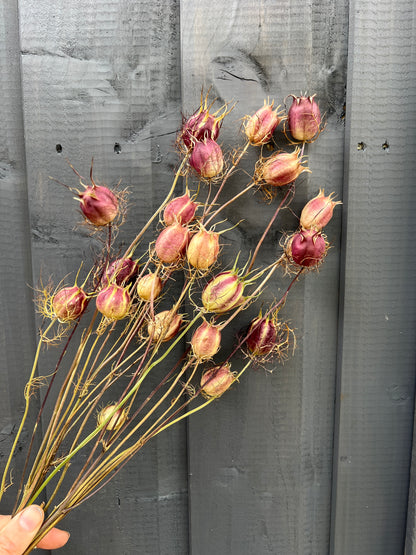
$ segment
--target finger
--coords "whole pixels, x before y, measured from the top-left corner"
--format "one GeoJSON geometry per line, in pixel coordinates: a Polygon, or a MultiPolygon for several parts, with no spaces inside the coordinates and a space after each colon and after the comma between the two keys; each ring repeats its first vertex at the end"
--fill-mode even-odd
{"type": "Polygon", "coordinates": [[[66,544],[70,536],[68,532],[57,528],[53,528],[47,533],[43,539],[38,542],[37,547],[48,550],[56,549],[61,547],[66,544]]]}
{"type": "Polygon", "coordinates": [[[35,505],[31,505],[19,513],[8,522],[0,532],[0,555],[20,555],[29,546],[40,527],[44,518],[44,513],[40,506],[35,505]]]}
{"type": "Polygon", "coordinates": [[[11,519],[11,516],[9,515],[0,515],[0,533],[1,531],[11,519]]]}

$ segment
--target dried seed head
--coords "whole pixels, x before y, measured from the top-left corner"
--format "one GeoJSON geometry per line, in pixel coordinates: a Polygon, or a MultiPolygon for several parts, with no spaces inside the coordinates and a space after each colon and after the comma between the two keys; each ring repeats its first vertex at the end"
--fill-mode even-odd
{"type": "Polygon", "coordinates": [[[156,274],[150,272],[140,278],[139,278],[136,284],[136,291],[138,295],[142,300],[149,301],[153,298],[154,300],[160,295],[162,288],[162,282],[159,276],[156,274]]]}
{"type": "Polygon", "coordinates": [[[105,421],[109,418],[108,422],[105,425],[105,429],[111,431],[116,431],[120,429],[127,419],[127,414],[125,410],[121,408],[116,411],[110,418],[110,416],[114,411],[117,405],[108,405],[99,412],[97,416],[97,422],[99,426],[103,425],[105,421]]]}
{"type": "Polygon", "coordinates": [[[221,272],[216,276],[207,284],[202,293],[202,301],[203,305],[207,311],[221,314],[239,306],[244,300],[243,294],[244,288],[244,283],[234,271],[221,272]]]}
{"type": "Polygon", "coordinates": [[[290,259],[296,264],[303,267],[310,268],[318,265],[323,259],[326,253],[327,249],[326,241],[320,232],[310,229],[308,230],[302,230],[294,234],[288,238],[286,252],[290,259]]]}
{"type": "Polygon", "coordinates": [[[275,349],[276,345],[278,330],[276,325],[272,318],[264,317],[258,317],[252,321],[248,331],[246,345],[253,356],[264,356],[270,354],[275,349]]]}
{"type": "Polygon", "coordinates": [[[273,101],[270,105],[265,102],[263,107],[258,110],[254,115],[247,117],[244,130],[247,137],[250,143],[256,146],[260,146],[271,141],[273,133],[282,119],[277,112],[277,109],[273,109],[273,101]]]}
{"type": "Polygon", "coordinates": [[[278,187],[286,185],[295,181],[300,174],[305,171],[311,171],[306,167],[302,166],[302,158],[300,155],[300,149],[296,148],[293,152],[289,153],[280,151],[271,156],[264,161],[259,161],[256,170],[256,175],[257,179],[264,182],[268,185],[275,187],[278,187]]]}
{"type": "Polygon", "coordinates": [[[300,224],[303,229],[309,229],[320,230],[328,224],[333,215],[333,211],[335,206],[342,203],[339,201],[333,201],[332,198],[335,193],[331,193],[329,196],[325,196],[324,190],[320,189],[319,194],[308,202],[303,208],[300,219],[300,224]]]}
{"type": "Polygon", "coordinates": [[[219,252],[219,234],[214,232],[201,229],[191,239],[187,249],[187,259],[190,265],[199,270],[206,270],[216,262],[219,252]]]}
{"type": "Polygon", "coordinates": [[[321,115],[318,105],[314,99],[315,95],[307,97],[297,97],[292,94],[293,102],[288,112],[288,122],[289,130],[292,136],[296,141],[307,142],[313,142],[317,137],[321,130],[321,115]]]}
{"type": "Polygon", "coordinates": [[[130,258],[121,258],[115,260],[111,262],[106,270],[102,279],[102,283],[106,285],[112,282],[118,285],[126,284],[132,280],[136,277],[139,269],[137,262],[130,258]]]}
{"type": "Polygon", "coordinates": [[[203,322],[195,331],[191,339],[191,344],[194,356],[195,356],[200,360],[210,359],[217,353],[220,348],[221,342],[221,330],[216,326],[207,322],[203,322]]]}
{"type": "Polygon", "coordinates": [[[200,142],[196,142],[189,160],[190,166],[202,177],[208,179],[214,178],[222,172],[224,164],[223,154],[220,146],[212,139],[208,138],[200,142]]]}
{"type": "Polygon", "coordinates": [[[129,293],[127,289],[113,283],[102,289],[98,294],[96,300],[96,307],[105,317],[111,320],[118,320],[122,319],[128,315],[130,308],[131,301],[129,293]]]}
{"type": "Polygon", "coordinates": [[[184,225],[190,222],[194,219],[195,214],[198,204],[193,202],[186,192],[183,196],[172,199],[166,206],[164,211],[163,218],[166,225],[170,225],[176,222],[184,225]]]}
{"type": "Polygon", "coordinates": [[[184,123],[181,132],[180,138],[188,149],[192,149],[196,142],[208,139],[216,140],[219,134],[220,125],[222,118],[216,118],[206,109],[200,109],[187,119],[184,123]]]}
{"type": "Polygon", "coordinates": [[[155,314],[154,318],[148,322],[147,329],[149,337],[151,337],[153,342],[159,342],[157,341],[165,342],[171,340],[178,332],[183,322],[181,315],[176,313],[171,310],[166,310],[155,314]]]}
{"type": "Polygon", "coordinates": [[[156,254],[161,261],[166,264],[170,264],[177,261],[184,256],[189,240],[190,234],[188,228],[184,227],[178,223],[173,223],[162,230],[156,241],[155,248],[156,254]]]}
{"type": "Polygon", "coordinates": [[[235,380],[235,376],[233,372],[231,372],[229,363],[223,365],[214,367],[205,371],[202,376],[200,384],[204,395],[208,397],[219,397],[230,387],[235,380]]]}
{"type": "Polygon", "coordinates": [[[80,204],[81,209],[86,219],[95,226],[105,226],[114,220],[118,214],[119,209],[118,205],[118,201],[115,195],[111,190],[104,186],[92,185],[94,186],[89,186],[83,191],[79,192],[80,204]]]}
{"type": "Polygon", "coordinates": [[[59,320],[64,322],[76,320],[85,310],[87,303],[87,294],[79,287],[75,285],[72,287],[66,287],[58,291],[54,296],[52,300],[52,305],[54,313],[59,320]]]}

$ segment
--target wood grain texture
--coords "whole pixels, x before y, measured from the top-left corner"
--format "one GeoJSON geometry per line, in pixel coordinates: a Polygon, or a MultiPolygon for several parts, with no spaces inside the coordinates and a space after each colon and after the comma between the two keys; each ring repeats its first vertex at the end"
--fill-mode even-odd
{"type": "MultiPolygon", "coordinates": [[[[77,205],[69,191],[51,180],[50,176],[74,187],[78,181],[68,164],[68,159],[82,175],[88,177],[92,157],[94,157],[94,175],[98,182],[113,186],[121,179],[121,187],[129,187],[132,201],[127,222],[119,235],[120,243],[128,244],[162,199],[170,185],[176,160],[171,148],[180,122],[179,22],[177,2],[164,1],[149,2],[77,0],[73,2],[21,0],[20,11],[26,148],[35,278],[52,275],[56,283],[67,275],[73,280],[81,259],[90,260],[99,245],[84,226],[74,226],[80,219],[77,205]]],[[[107,488],[68,517],[64,525],[72,532],[71,540],[61,553],[170,553],[184,554],[187,549],[186,427],[178,426],[148,445],[107,488]]],[[[43,363],[46,369],[54,363],[57,355],[55,350],[43,363]]],[[[74,477],[85,459],[82,455],[71,469],[74,477]]]]}
{"type": "MultiPolygon", "coordinates": [[[[335,385],[339,255],[339,213],[327,230],[334,247],[320,273],[308,275],[298,283],[281,316],[290,320],[298,335],[298,348],[294,357],[270,375],[261,370],[251,372],[242,379],[241,383],[208,410],[189,421],[190,479],[190,550],[194,555],[226,554],[322,554],[328,552],[333,428],[333,393],[335,385]]],[[[281,104],[286,95],[303,91],[316,92],[328,122],[326,132],[308,150],[312,177],[299,179],[297,194],[292,206],[295,213],[323,186],[340,194],[342,183],[344,130],[341,122],[346,68],[347,11],[345,2],[231,2],[207,6],[200,3],[181,1],[182,73],[184,112],[189,113],[195,109],[202,86],[223,101],[238,102],[221,131],[221,141],[226,144],[244,141],[238,134],[242,116],[255,112],[269,95],[281,104]]],[[[254,248],[277,204],[267,205],[256,196],[237,203],[227,214],[232,225],[245,218],[238,228],[223,239],[236,252],[240,250],[243,264],[250,249],[254,248]]],[[[296,229],[296,216],[288,212],[277,222],[257,261],[263,263],[279,256],[278,238],[282,229],[296,229]]],[[[288,279],[278,276],[265,294],[269,301],[280,296],[288,285],[288,279]]],[[[240,173],[226,188],[230,197],[249,177],[240,173]]],[[[251,172],[258,153],[252,148],[242,167],[251,172]]],[[[253,306],[245,315],[253,317],[257,310],[253,306]]],[[[237,332],[241,322],[231,331],[237,332]]]]}
{"type": "MultiPolygon", "coordinates": [[[[1,232],[0,251],[1,268],[0,275],[0,442],[0,466],[3,471],[23,413],[24,405],[23,392],[34,353],[35,337],[31,284],[31,254],[28,217],[28,204],[25,168],[25,159],[21,83],[19,56],[20,52],[17,2],[0,3],[0,89],[1,93],[0,116],[2,131],[0,138],[0,223],[1,232]]],[[[22,461],[15,455],[11,468],[11,475],[16,479],[22,471],[22,461]]],[[[2,511],[7,512],[11,510],[14,501],[7,494],[2,501],[2,511]]],[[[25,428],[17,447],[17,454],[21,451],[27,439],[27,432],[25,428]]],[[[34,400],[34,407],[38,403],[34,400]]]]}
{"type": "Polygon", "coordinates": [[[335,453],[334,514],[332,554],[392,555],[403,552],[414,402],[415,338],[416,297],[414,284],[415,268],[411,231],[416,203],[414,183],[415,163],[414,152],[416,139],[414,2],[360,2],[352,1],[350,12],[350,26],[347,115],[345,221],[343,244],[345,257],[341,295],[342,300],[338,405],[337,444],[335,453]]]}

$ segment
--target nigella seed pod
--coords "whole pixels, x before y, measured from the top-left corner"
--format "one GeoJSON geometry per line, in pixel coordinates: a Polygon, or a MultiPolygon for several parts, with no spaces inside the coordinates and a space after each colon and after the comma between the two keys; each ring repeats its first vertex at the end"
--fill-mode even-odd
{"type": "Polygon", "coordinates": [[[97,416],[97,422],[100,427],[109,419],[105,425],[105,429],[111,431],[116,431],[120,429],[127,419],[127,414],[125,410],[121,408],[115,411],[116,405],[108,405],[99,412],[97,416]]]}
{"type": "Polygon", "coordinates": [[[221,173],[224,165],[223,153],[221,148],[213,139],[205,139],[204,141],[196,142],[189,160],[190,166],[202,177],[208,179],[215,177],[221,173]]]}
{"type": "Polygon", "coordinates": [[[278,187],[286,185],[295,181],[300,174],[305,171],[311,171],[306,167],[302,166],[302,160],[300,154],[300,149],[296,148],[293,152],[289,153],[280,151],[271,156],[264,161],[259,163],[256,170],[257,177],[268,185],[275,187],[278,187]]]}
{"type": "Polygon", "coordinates": [[[120,285],[126,284],[137,276],[139,268],[137,262],[130,258],[121,258],[115,260],[111,262],[106,270],[102,279],[103,284],[108,284],[111,282],[117,283],[115,284],[120,285]]]}
{"type": "Polygon", "coordinates": [[[251,144],[258,146],[264,145],[271,141],[274,131],[282,119],[277,113],[277,109],[273,110],[273,101],[270,105],[265,102],[264,106],[257,111],[254,115],[248,117],[246,121],[244,130],[247,137],[251,144]]]}
{"type": "Polygon", "coordinates": [[[190,222],[194,219],[195,214],[198,204],[193,202],[186,192],[183,196],[172,199],[166,206],[164,211],[163,218],[166,225],[170,225],[176,222],[184,225],[190,222]]]}
{"type": "Polygon", "coordinates": [[[220,120],[216,118],[206,110],[202,110],[195,113],[187,120],[184,123],[182,129],[181,138],[186,147],[189,149],[193,148],[196,142],[201,141],[208,138],[216,140],[219,134],[220,124],[220,120]]]}
{"type": "Polygon", "coordinates": [[[207,322],[203,322],[194,332],[191,339],[191,344],[194,356],[200,360],[204,360],[212,358],[217,353],[220,348],[221,342],[221,330],[216,326],[207,322]]]}
{"type": "Polygon", "coordinates": [[[216,276],[207,284],[202,293],[202,302],[205,309],[210,312],[221,314],[239,306],[244,300],[243,294],[244,290],[244,283],[234,271],[221,272],[216,276]]]}
{"type": "Polygon", "coordinates": [[[335,193],[331,193],[329,196],[325,196],[324,190],[320,189],[319,194],[308,202],[303,209],[300,218],[300,224],[303,229],[311,229],[320,230],[328,224],[333,215],[333,211],[335,206],[342,203],[339,201],[333,201],[332,198],[335,193]]]}
{"type": "Polygon", "coordinates": [[[190,265],[199,270],[206,270],[216,262],[219,252],[219,234],[211,231],[202,230],[193,235],[187,249],[187,259],[190,265]]]}
{"type": "Polygon", "coordinates": [[[83,191],[79,192],[80,204],[81,209],[84,215],[89,222],[96,226],[104,226],[112,222],[118,214],[119,207],[117,198],[111,190],[104,186],[92,185],[94,186],[89,186],[83,191]]]}
{"type": "Polygon", "coordinates": [[[96,307],[105,317],[111,320],[118,320],[122,319],[128,315],[130,308],[131,301],[129,293],[127,289],[113,283],[102,289],[98,294],[96,300],[96,307]]]}
{"type": "Polygon", "coordinates": [[[155,314],[154,319],[149,321],[147,327],[148,334],[154,343],[159,341],[164,342],[171,340],[178,332],[183,322],[181,315],[176,313],[171,310],[166,310],[155,314]]]}
{"type": "Polygon", "coordinates": [[[307,142],[313,142],[317,137],[321,130],[321,115],[318,105],[314,99],[315,95],[307,97],[297,97],[292,95],[293,101],[288,113],[288,125],[290,133],[296,141],[307,142]]]}
{"type": "Polygon", "coordinates": [[[276,345],[278,331],[276,325],[273,320],[267,317],[258,317],[252,321],[248,331],[246,343],[247,346],[252,355],[257,356],[264,356],[272,352],[276,345]]]}
{"type": "Polygon", "coordinates": [[[326,252],[326,243],[324,237],[317,231],[310,229],[308,230],[302,230],[292,235],[289,239],[288,244],[289,254],[293,262],[303,267],[310,267],[317,266],[322,260],[326,252]]]}
{"type": "Polygon", "coordinates": [[[156,274],[150,272],[137,280],[136,285],[136,290],[137,294],[142,300],[149,301],[153,298],[154,300],[160,295],[162,288],[162,282],[159,276],[156,274]]]}
{"type": "Polygon", "coordinates": [[[219,397],[230,387],[235,380],[235,374],[231,372],[229,363],[223,365],[214,367],[205,371],[202,376],[200,384],[204,395],[208,397],[219,397]]]}
{"type": "Polygon", "coordinates": [[[87,294],[79,287],[75,285],[72,287],[66,287],[58,291],[53,297],[52,302],[53,311],[58,319],[63,322],[76,320],[80,316],[81,316],[85,309],[87,304],[87,294]]]}
{"type": "Polygon", "coordinates": [[[178,261],[185,253],[189,240],[190,233],[188,229],[177,222],[166,227],[159,235],[156,241],[155,248],[156,254],[163,263],[168,264],[178,261]]]}

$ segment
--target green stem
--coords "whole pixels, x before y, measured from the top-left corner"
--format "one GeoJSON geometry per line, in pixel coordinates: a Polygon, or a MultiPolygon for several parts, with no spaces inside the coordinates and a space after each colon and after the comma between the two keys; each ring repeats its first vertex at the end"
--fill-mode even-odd
{"type": "Polygon", "coordinates": [[[199,312],[193,319],[177,337],[175,340],[164,353],[164,354],[148,366],[134,386],[122,400],[99,426],[92,432],[75,448],[62,460],[39,487],[28,502],[28,505],[34,503],[37,498],[51,480],[73,457],[77,453],[85,446],[96,437],[107,424],[117,411],[123,407],[124,405],[136,391],[138,389],[145,378],[154,367],[164,360],[177,344],[185,335],[197,320],[202,316],[199,312]]]}
{"type": "MultiPolygon", "coordinates": [[[[219,398],[217,397],[212,397],[201,405],[189,411],[165,425],[156,430],[149,438],[154,437],[164,430],[176,423],[203,409],[213,401],[219,398]]],[[[235,378],[232,383],[238,380],[245,371],[251,364],[250,360],[244,367],[235,378]]]]}
{"type": "MultiPolygon", "coordinates": [[[[4,470],[1,484],[0,489],[0,501],[4,493],[7,475],[11,462],[13,456],[19,439],[26,420],[29,408],[30,400],[30,385],[33,379],[36,370],[42,344],[43,344],[42,335],[38,343],[32,368],[27,386],[28,390],[25,390],[25,406],[24,413],[11,450],[4,470]]],[[[43,333],[45,336],[55,323],[55,320],[52,320],[46,329],[43,333]]]]}

